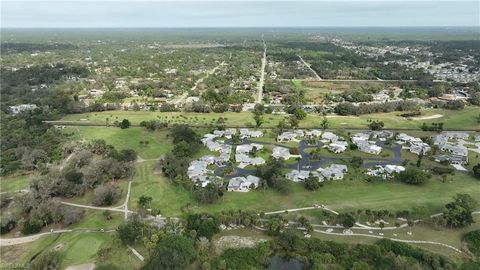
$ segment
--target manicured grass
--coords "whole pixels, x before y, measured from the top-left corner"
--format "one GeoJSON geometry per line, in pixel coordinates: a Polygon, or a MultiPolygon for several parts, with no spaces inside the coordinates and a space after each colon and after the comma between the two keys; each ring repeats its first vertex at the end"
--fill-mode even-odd
{"type": "Polygon", "coordinates": [[[444,184],[439,176],[435,176],[422,186],[414,186],[392,181],[369,183],[362,181],[357,172],[349,172],[344,180],[328,182],[316,192],[307,191],[302,184],[291,184],[291,192],[285,196],[272,190],[263,191],[259,190],[246,193],[227,192],[217,203],[210,205],[200,205],[195,201],[190,192],[172,184],[160,174],[153,174],[153,162],[145,162],[138,165],[137,171],[132,188],[132,196],[130,202],[130,207],[135,207],[137,198],[143,194],[153,197],[152,206],[159,207],[164,216],[178,216],[182,214],[181,207],[190,204],[190,210],[197,212],[218,212],[223,210],[234,209],[252,210],[259,212],[310,206],[316,203],[327,205],[333,209],[341,211],[347,211],[359,209],[369,209],[376,210],[387,209],[391,211],[404,210],[410,210],[414,208],[423,207],[427,213],[440,212],[443,206],[457,193],[467,193],[475,197],[480,197],[480,189],[472,188],[478,185],[478,181],[468,174],[458,174],[449,177],[444,184]]]}
{"type": "Polygon", "coordinates": [[[126,149],[132,149],[136,151],[141,158],[148,159],[157,158],[171,150],[170,141],[167,136],[169,134],[168,130],[164,130],[151,132],[139,127],[133,127],[126,129],[122,129],[114,127],[94,127],[78,126],[80,127],[68,128],[66,131],[78,132],[80,138],[90,141],[96,139],[103,139],[109,144],[113,145],[117,150],[126,149]],[[143,142],[148,141],[148,144],[142,143],[139,142],[143,142]]]}
{"type": "Polygon", "coordinates": [[[168,180],[159,174],[154,173],[155,161],[149,161],[138,164],[137,167],[135,176],[133,180],[131,197],[129,203],[129,208],[136,208],[138,199],[141,195],[151,196],[153,199],[151,207],[159,208],[163,216],[177,216],[181,213],[180,209],[188,203],[195,204],[194,200],[190,193],[181,187],[177,187],[168,180]]]}
{"type": "Polygon", "coordinates": [[[112,218],[111,220],[107,220],[103,215],[104,211],[100,210],[87,209],[85,212],[84,218],[78,223],[72,225],[67,228],[72,229],[91,229],[98,230],[102,229],[107,230],[114,230],[124,221],[124,217],[123,213],[109,211],[112,218]]]}
{"type": "Polygon", "coordinates": [[[0,192],[10,192],[17,191],[23,189],[28,189],[31,176],[33,176],[30,174],[26,174],[24,175],[12,176],[2,177],[0,181],[0,192]]]}
{"type": "MultiPolygon", "coordinates": [[[[423,122],[428,123],[444,122],[444,129],[480,129],[480,124],[477,120],[480,111],[478,107],[471,106],[460,111],[437,109],[426,109],[422,110],[422,116],[440,114],[444,117],[434,119],[420,120],[407,119],[399,116],[400,112],[381,113],[358,116],[333,116],[327,117],[330,123],[329,127],[333,129],[352,128],[367,128],[368,124],[367,120],[373,119],[385,122],[385,129],[418,129],[423,122]]],[[[105,124],[105,119],[108,118],[117,120],[128,119],[134,124],[138,124],[142,121],[155,119],[165,121],[171,124],[180,123],[188,124],[192,126],[204,125],[210,125],[215,126],[216,121],[219,117],[223,117],[227,126],[237,127],[254,126],[253,114],[246,112],[237,113],[233,112],[217,113],[196,113],[174,112],[124,111],[113,111],[78,114],[67,115],[63,120],[68,121],[78,121],[82,119],[87,119],[83,123],[105,124]]],[[[320,128],[322,117],[317,114],[309,114],[304,120],[300,121],[300,128],[320,128]]],[[[285,116],[281,115],[265,115],[263,127],[275,127],[285,116]]]]}
{"type": "Polygon", "coordinates": [[[63,244],[63,248],[61,250],[62,258],[61,263],[62,267],[66,267],[71,265],[75,265],[93,262],[95,262],[97,252],[104,242],[108,241],[112,236],[112,234],[106,233],[70,233],[66,234],[62,234],[60,238],[55,242],[55,245],[63,244]]]}

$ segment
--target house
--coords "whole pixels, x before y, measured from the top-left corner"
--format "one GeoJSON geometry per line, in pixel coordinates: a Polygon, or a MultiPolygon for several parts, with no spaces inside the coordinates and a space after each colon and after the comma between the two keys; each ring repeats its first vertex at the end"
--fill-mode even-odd
{"type": "Polygon", "coordinates": [[[347,147],[347,143],[345,142],[336,142],[328,145],[327,148],[328,150],[334,153],[341,153],[345,151],[346,151],[347,147]]]}
{"type": "Polygon", "coordinates": [[[421,142],[412,142],[410,146],[409,151],[417,155],[424,155],[431,150],[431,148],[427,143],[421,142]]]}
{"type": "Polygon", "coordinates": [[[405,167],[397,165],[392,165],[388,164],[390,165],[385,165],[385,172],[389,175],[391,175],[399,173],[405,171],[405,167]]]}
{"type": "Polygon", "coordinates": [[[227,190],[229,191],[244,192],[248,192],[252,188],[256,188],[258,187],[261,179],[255,176],[249,175],[246,177],[235,177],[229,180],[229,185],[228,183],[227,190]]]}
{"type": "Polygon", "coordinates": [[[297,134],[292,132],[283,132],[283,133],[277,136],[277,142],[290,142],[294,140],[297,136],[297,134]]]}
{"type": "Polygon", "coordinates": [[[321,135],[322,141],[327,142],[334,142],[340,139],[339,138],[337,135],[336,135],[330,132],[325,132],[321,135]]]}
{"type": "Polygon", "coordinates": [[[383,131],[371,131],[371,135],[372,133],[374,137],[379,139],[380,141],[384,141],[389,138],[393,137],[393,132],[391,131],[381,130],[383,131]]]}
{"type": "Polygon", "coordinates": [[[276,159],[281,159],[286,160],[290,158],[290,152],[288,148],[282,147],[277,146],[272,149],[272,157],[276,159]]]}
{"type": "Polygon", "coordinates": [[[190,163],[190,165],[187,170],[187,174],[190,180],[191,179],[193,182],[198,183],[202,183],[207,182],[207,175],[208,171],[207,169],[208,163],[204,161],[196,160],[195,160],[190,163]]]}
{"type": "Polygon", "coordinates": [[[329,167],[316,169],[323,177],[324,178],[328,180],[340,180],[344,178],[344,175],[348,170],[346,165],[338,164],[333,164],[329,166],[329,167]]]}
{"type": "Polygon", "coordinates": [[[305,132],[305,137],[308,138],[316,138],[320,136],[321,136],[322,132],[323,131],[316,129],[312,129],[314,130],[309,130],[305,132]]]}
{"type": "Polygon", "coordinates": [[[244,103],[242,109],[242,111],[247,112],[253,112],[256,104],[254,103],[244,103]]]}
{"type": "Polygon", "coordinates": [[[445,162],[447,162],[453,165],[464,165],[468,163],[468,156],[449,155],[438,155],[434,156],[434,158],[435,161],[440,163],[445,162]]]}
{"type": "MultiPolygon", "coordinates": [[[[371,134],[365,133],[355,133],[351,138],[352,142],[357,146],[360,151],[368,153],[377,155],[381,153],[382,149],[382,147],[378,146],[373,142],[369,141],[370,135],[371,134]]],[[[378,135],[374,135],[372,132],[372,136],[376,136],[378,135]]]]}
{"type": "Polygon", "coordinates": [[[293,170],[291,171],[285,175],[286,178],[294,182],[302,182],[306,180],[310,175],[310,171],[302,170],[293,170]]]}
{"type": "Polygon", "coordinates": [[[240,129],[239,130],[241,139],[248,138],[255,138],[262,137],[263,135],[262,131],[255,130],[251,130],[244,128],[240,129]]]}
{"type": "Polygon", "coordinates": [[[9,107],[12,114],[17,114],[21,112],[34,110],[35,108],[36,110],[37,106],[36,104],[19,104],[21,105],[11,106],[9,107]]]}
{"type": "Polygon", "coordinates": [[[397,143],[402,144],[412,143],[419,142],[424,142],[419,138],[418,138],[408,135],[404,133],[401,133],[397,135],[397,143]]]}
{"type": "Polygon", "coordinates": [[[448,143],[439,146],[441,151],[449,152],[450,153],[454,155],[461,156],[468,156],[468,149],[464,146],[448,144],[448,143]]]}
{"type": "Polygon", "coordinates": [[[231,139],[233,135],[235,135],[237,132],[238,131],[234,128],[229,128],[225,130],[223,135],[226,139],[227,138],[231,139]]]}
{"type": "Polygon", "coordinates": [[[401,166],[393,165],[386,165],[383,167],[379,165],[377,165],[374,169],[370,169],[365,173],[368,175],[373,176],[380,177],[384,179],[388,179],[394,177],[396,173],[397,174],[403,171],[405,171],[405,167],[401,166]]]}

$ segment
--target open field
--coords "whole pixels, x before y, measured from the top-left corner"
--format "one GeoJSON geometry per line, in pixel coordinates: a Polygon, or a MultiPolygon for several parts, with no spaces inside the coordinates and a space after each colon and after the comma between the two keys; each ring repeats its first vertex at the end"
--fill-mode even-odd
{"type": "Polygon", "coordinates": [[[134,127],[126,129],[121,129],[114,127],[92,127],[81,126],[77,127],[70,127],[66,129],[66,132],[71,132],[78,133],[79,137],[87,141],[90,141],[96,139],[101,139],[105,140],[107,144],[112,144],[117,150],[126,149],[132,149],[136,151],[141,158],[146,159],[158,158],[170,150],[170,144],[167,137],[168,131],[157,131],[153,132],[147,131],[144,128],[134,127]],[[140,141],[145,142],[147,140],[148,144],[144,143],[140,144],[140,141]]]}
{"type": "MultiPolygon", "coordinates": [[[[115,111],[75,114],[69,115],[62,119],[66,125],[68,121],[76,121],[68,124],[77,125],[105,125],[105,118],[115,119],[120,121],[125,118],[130,120],[133,125],[137,125],[142,121],[155,119],[167,122],[171,124],[180,123],[188,124],[192,126],[214,126],[219,117],[224,117],[226,126],[231,127],[243,127],[254,126],[253,114],[245,112],[239,113],[232,112],[220,113],[202,113],[164,112],[134,111],[115,111]]],[[[480,124],[477,120],[479,113],[478,108],[468,107],[460,111],[437,109],[428,109],[422,110],[422,116],[427,116],[440,114],[444,117],[424,120],[414,120],[401,117],[398,112],[370,114],[359,116],[327,116],[330,123],[329,128],[338,129],[367,128],[368,124],[367,120],[373,119],[385,122],[385,129],[419,129],[422,123],[431,123],[444,122],[444,129],[461,130],[465,129],[472,130],[480,130],[480,124]]],[[[300,121],[300,128],[320,128],[322,117],[316,114],[309,114],[304,120],[300,121]]],[[[274,127],[286,116],[278,115],[265,115],[262,127],[269,128],[274,127]]],[[[131,141],[136,144],[139,142],[131,141]]]]}

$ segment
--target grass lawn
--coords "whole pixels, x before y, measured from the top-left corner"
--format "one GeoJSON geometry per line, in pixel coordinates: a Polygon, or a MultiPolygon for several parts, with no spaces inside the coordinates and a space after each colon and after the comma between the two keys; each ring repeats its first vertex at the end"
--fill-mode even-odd
{"type": "Polygon", "coordinates": [[[435,176],[422,186],[414,186],[391,181],[383,182],[368,183],[360,179],[356,173],[350,171],[345,180],[330,182],[326,183],[321,189],[315,192],[307,191],[302,184],[291,183],[291,192],[285,196],[272,190],[261,191],[259,190],[246,193],[228,192],[221,198],[219,202],[211,205],[199,205],[189,192],[172,184],[161,175],[153,172],[154,162],[145,162],[138,165],[132,188],[132,196],[130,202],[130,207],[136,207],[136,200],[143,194],[153,197],[152,207],[158,207],[164,216],[178,216],[182,214],[181,207],[190,204],[190,210],[197,212],[219,212],[223,210],[234,209],[252,210],[259,212],[310,206],[316,203],[324,204],[336,210],[347,211],[359,209],[368,209],[377,210],[386,209],[391,211],[404,210],[410,210],[422,207],[426,213],[435,213],[441,211],[442,207],[457,193],[468,193],[475,198],[480,197],[480,188],[472,188],[478,185],[478,181],[468,174],[458,174],[449,177],[444,184],[439,176],[435,176]]]}
{"type": "Polygon", "coordinates": [[[51,247],[62,244],[63,246],[61,249],[62,258],[61,263],[62,267],[87,263],[91,262],[95,262],[97,252],[104,242],[108,241],[112,236],[112,234],[106,233],[70,233],[66,234],[62,234],[59,239],[55,243],[55,245],[51,245],[51,247]]]}
{"type": "Polygon", "coordinates": [[[133,127],[126,129],[122,129],[114,127],[92,127],[80,126],[78,127],[72,127],[65,130],[67,131],[78,132],[80,138],[90,141],[96,139],[104,139],[109,144],[113,145],[117,150],[126,149],[132,149],[136,151],[142,159],[150,159],[157,158],[171,150],[170,140],[167,137],[170,131],[166,130],[151,132],[139,127],[133,127]],[[148,144],[144,143],[140,144],[140,141],[144,142],[148,140],[148,144]]]}
{"type": "Polygon", "coordinates": [[[142,195],[151,196],[153,199],[151,207],[158,208],[161,210],[161,214],[165,216],[177,216],[181,213],[180,209],[188,203],[196,204],[194,200],[189,192],[180,187],[175,186],[162,176],[154,173],[155,161],[141,162],[137,166],[136,173],[133,180],[132,185],[131,197],[129,203],[129,208],[136,208],[138,198],[142,195]]]}
{"type": "Polygon", "coordinates": [[[107,220],[103,215],[104,211],[100,210],[86,209],[84,217],[79,223],[73,224],[67,228],[70,229],[104,229],[106,230],[115,229],[123,222],[124,218],[123,213],[109,211],[112,218],[111,220],[107,220]]]}
{"type": "Polygon", "coordinates": [[[11,192],[23,189],[28,189],[30,180],[32,174],[23,174],[25,175],[12,176],[2,177],[0,181],[0,192],[11,192]]]}
{"type": "MultiPolygon", "coordinates": [[[[477,120],[479,113],[478,107],[468,107],[460,111],[437,109],[426,109],[422,110],[422,116],[440,114],[444,117],[434,119],[422,120],[407,119],[399,116],[400,112],[381,113],[358,116],[329,116],[330,128],[334,129],[351,128],[368,128],[368,124],[367,120],[372,119],[383,121],[385,124],[385,129],[416,129],[420,127],[423,122],[428,124],[436,122],[443,122],[445,129],[480,129],[480,124],[477,120]]],[[[237,127],[254,126],[253,114],[246,112],[238,113],[234,112],[216,113],[204,113],[166,112],[134,111],[124,111],[119,110],[115,111],[99,112],[68,115],[61,120],[68,121],[80,121],[86,123],[105,124],[105,118],[117,120],[128,119],[134,124],[138,124],[142,121],[156,119],[168,122],[171,124],[180,123],[188,124],[192,126],[199,125],[210,125],[215,126],[216,121],[219,117],[223,117],[227,126],[237,127]]],[[[321,116],[317,114],[309,114],[304,120],[300,121],[300,128],[319,128],[322,120],[321,116]]],[[[279,115],[265,115],[263,127],[275,127],[285,116],[279,115]]]]}

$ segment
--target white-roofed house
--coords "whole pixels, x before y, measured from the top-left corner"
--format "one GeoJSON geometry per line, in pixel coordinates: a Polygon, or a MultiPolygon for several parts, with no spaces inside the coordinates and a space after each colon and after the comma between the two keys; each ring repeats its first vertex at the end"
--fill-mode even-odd
{"type": "Polygon", "coordinates": [[[280,159],[287,160],[290,158],[290,152],[288,148],[286,148],[277,146],[272,149],[272,157],[276,159],[280,159]]]}
{"type": "Polygon", "coordinates": [[[310,171],[302,170],[293,170],[291,171],[285,175],[286,178],[294,182],[302,182],[306,180],[309,176],[310,175],[310,171]]]}

